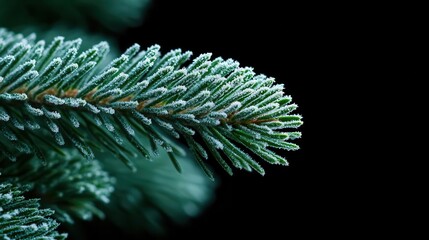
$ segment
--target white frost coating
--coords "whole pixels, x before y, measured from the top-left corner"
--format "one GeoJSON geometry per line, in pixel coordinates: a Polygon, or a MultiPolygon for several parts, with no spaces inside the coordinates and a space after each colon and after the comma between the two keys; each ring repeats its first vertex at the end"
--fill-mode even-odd
{"type": "Polygon", "coordinates": [[[155,82],[159,80],[167,75],[173,71],[175,69],[171,66],[166,66],[168,67],[164,67],[158,70],[157,72],[147,79],[147,81],[151,82],[155,82]]]}
{"type": "Polygon", "coordinates": [[[115,110],[113,108],[109,107],[103,107],[99,106],[98,108],[103,112],[111,115],[115,114],[115,110]]]}
{"type": "Polygon", "coordinates": [[[13,197],[12,193],[8,193],[6,194],[2,194],[2,198],[3,198],[7,200],[11,200],[13,197]]]}
{"type": "Polygon", "coordinates": [[[164,109],[156,108],[155,108],[146,107],[142,109],[142,112],[145,113],[159,115],[168,115],[168,111],[164,109]]]}
{"type": "Polygon", "coordinates": [[[122,126],[126,131],[129,135],[135,135],[135,131],[134,130],[125,118],[121,117],[118,117],[119,120],[122,125],[122,126]]]}
{"type": "Polygon", "coordinates": [[[174,118],[181,119],[190,123],[199,123],[199,121],[195,119],[195,115],[191,114],[177,114],[173,115],[174,118]]]}
{"type": "Polygon", "coordinates": [[[163,109],[168,110],[172,110],[179,109],[187,104],[187,102],[183,100],[179,100],[174,102],[173,102],[163,106],[160,108],[163,109]]]}
{"type": "Polygon", "coordinates": [[[193,106],[200,103],[202,101],[206,99],[210,96],[210,91],[206,90],[204,90],[202,91],[194,97],[189,100],[188,100],[186,105],[187,107],[192,106],[193,106]]]}
{"type": "Polygon", "coordinates": [[[24,231],[31,231],[35,232],[39,230],[37,229],[39,229],[37,225],[33,223],[33,224],[28,225],[24,225],[20,227],[26,230],[24,231]]]}
{"type": "Polygon", "coordinates": [[[15,93],[9,94],[11,93],[4,93],[0,94],[0,102],[1,100],[10,101],[23,101],[27,100],[27,95],[25,94],[15,93]]]}
{"type": "Polygon", "coordinates": [[[26,111],[27,109],[27,112],[35,116],[43,116],[43,114],[44,114],[42,110],[37,108],[32,107],[30,104],[26,103],[24,104],[26,111]]]}
{"type": "Polygon", "coordinates": [[[85,106],[87,102],[85,100],[78,98],[65,98],[64,101],[65,101],[65,105],[76,108],[85,106]]]}
{"type": "Polygon", "coordinates": [[[195,108],[187,112],[188,113],[196,115],[203,114],[208,112],[215,107],[215,104],[212,102],[208,102],[203,105],[195,108]]]}
{"type": "Polygon", "coordinates": [[[55,85],[62,80],[67,78],[70,77],[73,72],[77,69],[78,69],[78,64],[74,63],[67,66],[62,70],[61,70],[59,74],[50,78],[49,79],[47,82],[43,83],[40,87],[35,90],[34,95],[36,96],[38,95],[49,88],[55,85]]]}
{"type": "Polygon", "coordinates": [[[11,121],[14,127],[21,130],[24,130],[24,125],[15,118],[12,118],[11,121]]]}
{"type": "Polygon", "coordinates": [[[203,137],[208,141],[210,145],[217,149],[221,149],[221,151],[224,147],[224,145],[218,140],[210,135],[205,131],[203,131],[202,134],[203,137]]]}
{"type": "Polygon", "coordinates": [[[193,62],[188,66],[187,71],[190,72],[196,69],[197,69],[204,63],[210,59],[212,55],[212,53],[204,53],[206,54],[202,54],[196,58],[195,58],[193,62]]]}
{"type": "Polygon", "coordinates": [[[103,125],[103,124],[101,120],[98,116],[94,116],[94,120],[97,126],[99,126],[103,125]]]}
{"type": "Polygon", "coordinates": [[[63,137],[61,133],[58,132],[54,134],[56,143],[61,146],[65,144],[64,138],[63,137]]]}
{"type": "Polygon", "coordinates": [[[297,128],[302,125],[302,121],[288,121],[290,122],[286,122],[282,124],[281,128],[297,128]]]}
{"type": "Polygon", "coordinates": [[[45,231],[47,231],[49,229],[49,225],[46,223],[44,222],[38,226],[40,230],[45,231]]]}
{"type": "Polygon", "coordinates": [[[45,101],[51,104],[56,105],[61,105],[65,104],[65,101],[62,99],[52,95],[45,95],[44,98],[45,101]]]}
{"type": "Polygon", "coordinates": [[[283,93],[281,92],[275,92],[271,94],[268,94],[266,98],[265,98],[261,101],[255,103],[255,106],[261,107],[262,106],[267,105],[265,104],[274,102],[283,96],[283,93]]]}
{"type": "Polygon", "coordinates": [[[0,219],[7,220],[11,219],[13,216],[10,214],[7,213],[5,214],[0,215],[0,219]]]}
{"type": "Polygon", "coordinates": [[[222,97],[232,88],[232,84],[228,82],[223,82],[223,83],[220,89],[214,93],[211,93],[212,97],[211,99],[218,99],[222,97]]]}
{"type": "Polygon", "coordinates": [[[227,114],[223,112],[212,112],[208,114],[208,117],[218,119],[222,119],[227,118],[227,114]]]}
{"type": "Polygon", "coordinates": [[[31,149],[30,148],[27,144],[23,143],[18,143],[16,147],[19,152],[24,153],[31,153],[31,149]]]}
{"type": "Polygon", "coordinates": [[[168,91],[167,90],[167,89],[163,87],[162,87],[152,90],[145,92],[147,93],[140,94],[140,95],[136,97],[136,100],[142,101],[148,99],[153,98],[151,97],[156,97],[160,96],[168,91]]]}
{"type": "Polygon", "coordinates": [[[265,92],[269,90],[269,88],[265,87],[261,87],[263,88],[260,88],[252,93],[251,95],[247,97],[243,100],[240,102],[244,105],[242,106],[246,106],[258,97],[265,92]]]}
{"type": "Polygon", "coordinates": [[[248,127],[256,131],[263,132],[261,133],[273,134],[273,133],[272,129],[266,126],[262,126],[255,124],[249,124],[248,127]]]}
{"type": "Polygon", "coordinates": [[[82,153],[85,158],[89,159],[93,159],[94,157],[94,153],[87,148],[89,147],[83,144],[79,141],[72,137],[70,138],[73,143],[78,150],[82,153]]]}
{"type": "Polygon", "coordinates": [[[93,78],[92,80],[85,84],[79,92],[77,96],[78,97],[82,97],[93,89],[98,85],[103,82],[112,77],[119,69],[113,67],[109,69],[94,77],[93,78]]]}
{"type": "Polygon", "coordinates": [[[109,107],[120,109],[135,109],[138,105],[139,103],[136,101],[129,101],[127,102],[114,102],[109,104],[109,107]]]}
{"type": "Polygon", "coordinates": [[[295,104],[289,104],[291,105],[286,105],[269,112],[265,114],[264,115],[264,116],[272,118],[276,118],[290,113],[295,110],[298,106],[295,104]]]}
{"type": "Polygon", "coordinates": [[[48,110],[44,107],[42,107],[42,111],[44,112],[45,116],[46,116],[51,119],[59,119],[61,118],[61,114],[56,111],[50,111],[48,110]]]}
{"type": "Polygon", "coordinates": [[[126,56],[132,57],[136,54],[137,54],[140,49],[140,45],[136,43],[135,43],[125,51],[123,55],[128,55],[126,56]]]}
{"type": "Polygon", "coordinates": [[[40,129],[40,125],[36,122],[32,121],[34,120],[27,120],[29,119],[25,120],[26,127],[30,129],[31,130],[33,130],[40,129]]]}
{"type": "Polygon", "coordinates": [[[199,81],[189,88],[183,96],[184,99],[186,99],[192,96],[198,92],[202,91],[204,88],[222,78],[222,77],[218,75],[213,75],[215,76],[208,75],[210,76],[205,77],[201,80],[199,81]]]}
{"type": "Polygon", "coordinates": [[[42,71],[41,77],[45,77],[50,76],[53,74],[54,70],[62,64],[62,62],[61,58],[55,58],[50,62],[43,72],[42,71]]]}
{"type": "Polygon", "coordinates": [[[160,126],[164,128],[169,131],[170,131],[174,130],[174,126],[173,128],[172,124],[166,122],[156,118],[155,120],[154,118],[155,123],[156,123],[160,126]]]}
{"type": "Polygon", "coordinates": [[[301,132],[289,132],[288,135],[289,135],[288,139],[292,140],[297,139],[302,137],[302,136],[301,132]]]}
{"type": "Polygon", "coordinates": [[[228,59],[217,66],[212,70],[212,74],[218,74],[222,76],[226,76],[227,74],[231,72],[239,66],[239,64],[238,62],[231,59],[228,59]]]}
{"type": "Polygon", "coordinates": [[[113,88],[115,89],[108,90],[101,94],[93,97],[94,100],[98,100],[108,97],[114,96],[118,96],[124,93],[123,92],[122,90],[118,88],[113,88]]]}
{"type": "Polygon", "coordinates": [[[5,122],[9,121],[10,117],[6,112],[4,109],[0,108],[0,121],[4,121],[5,122]]]}
{"type": "Polygon", "coordinates": [[[183,125],[180,123],[177,122],[174,124],[178,131],[179,131],[185,134],[190,135],[191,135],[191,136],[195,134],[195,131],[192,129],[183,125]]]}
{"type": "Polygon", "coordinates": [[[115,127],[114,126],[108,117],[109,116],[104,115],[106,114],[101,114],[101,118],[104,124],[104,125],[108,131],[112,132],[115,131],[115,127]]]}
{"type": "Polygon", "coordinates": [[[49,128],[53,133],[57,133],[59,130],[59,128],[57,124],[55,124],[52,120],[48,120],[46,121],[49,128]]]}
{"type": "Polygon", "coordinates": [[[248,107],[239,111],[238,113],[233,116],[233,120],[237,120],[236,121],[244,119],[249,115],[258,109],[257,108],[256,106],[251,106],[249,107],[248,107]]]}
{"type": "Polygon", "coordinates": [[[151,123],[151,119],[148,118],[141,113],[137,111],[136,112],[135,110],[131,112],[134,117],[142,123],[146,125],[150,125],[151,123]]]}
{"type": "Polygon", "coordinates": [[[232,112],[236,111],[242,106],[241,103],[236,101],[236,102],[231,103],[230,106],[229,106],[223,110],[224,113],[229,114],[232,112]]]}
{"type": "Polygon", "coordinates": [[[250,80],[246,82],[239,87],[242,89],[251,88],[251,86],[256,84],[258,82],[254,79],[250,80]]]}
{"type": "Polygon", "coordinates": [[[93,113],[98,114],[100,111],[97,107],[89,103],[88,102],[85,106],[86,110],[87,109],[93,113]]]}
{"type": "Polygon", "coordinates": [[[80,123],[76,115],[74,115],[76,114],[72,112],[71,114],[70,112],[69,119],[74,127],[77,128],[79,128],[80,124],[80,123]]]}
{"type": "MultiPolygon", "coordinates": [[[[237,98],[251,94],[255,92],[256,91],[250,88],[247,88],[242,91],[236,92],[235,91],[232,95],[231,94],[232,98],[237,98]]],[[[243,103],[242,105],[244,105],[243,103]]]]}
{"type": "Polygon", "coordinates": [[[138,83],[134,86],[129,89],[122,92],[118,94],[114,94],[115,97],[114,100],[120,99],[127,96],[131,95],[138,94],[144,89],[148,86],[149,82],[147,81],[142,81],[138,83]]]}
{"type": "Polygon", "coordinates": [[[220,125],[220,121],[217,119],[209,117],[204,117],[206,118],[201,119],[199,122],[204,125],[215,126],[220,125]]]}
{"type": "Polygon", "coordinates": [[[117,86],[121,86],[128,78],[128,74],[121,72],[119,75],[114,78],[107,84],[99,88],[96,93],[94,93],[93,97],[95,98],[100,97],[106,94],[107,91],[109,91],[109,89],[114,89],[119,87],[117,86]]]}
{"type": "Polygon", "coordinates": [[[273,110],[278,109],[279,105],[278,103],[270,103],[256,110],[251,114],[247,116],[248,119],[257,117],[258,116],[262,116],[267,112],[269,112],[273,110]]]}
{"type": "Polygon", "coordinates": [[[42,56],[45,45],[45,41],[43,40],[38,41],[35,45],[34,48],[35,49],[33,55],[32,54],[32,59],[37,59],[41,57],[42,56]]]}
{"type": "Polygon", "coordinates": [[[3,67],[7,66],[14,61],[15,61],[15,57],[11,55],[8,55],[2,58],[0,58],[0,67],[3,67]]]}

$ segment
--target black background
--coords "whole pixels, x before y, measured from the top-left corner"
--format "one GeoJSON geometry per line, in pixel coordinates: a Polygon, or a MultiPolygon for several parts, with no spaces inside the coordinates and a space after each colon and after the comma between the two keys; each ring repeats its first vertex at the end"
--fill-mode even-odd
{"type": "MultiPolygon", "coordinates": [[[[334,27],[341,19],[332,18],[330,6],[322,6],[305,3],[299,4],[280,1],[248,1],[240,5],[235,1],[176,1],[154,0],[142,26],[129,29],[119,36],[119,43],[123,49],[136,42],[143,46],[159,44],[164,53],[171,49],[180,48],[193,51],[195,56],[201,53],[211,52],[216,56],[238,60],[242,66],[252,66],[256,72],[275,77],[277,81],[286,84],[286,94],[292,95],[299,108],[297,112],[304,116],[304,125],[300,129],[303,133],[303,138],[298,142],[302,149],[296,152],[281,152],[290,162],[290,167],[272,166],[265,164],[266,176],[237,171],[233,177],[227,176],[220,167],[212,164],[221,184],[217,191],[216,201],[204,214],[183,227],[172,227],[166,238],[224,238],[228,236],[237,236],[243,238],[259,236],[270,239],[275,238],[318,236],[341,236],[342,232],[354,233],[352,219],[359,207],[348,203],[350,195],[346,194],[351,186],[344,183],[348,170],[345,163],[349,159],[345,155],[341,162],[337,162],[337,156],[331,155],[335,146],[329,142],[332,134],[329,106],[332,100],[325,92],[337,77],[330,73],[330,69],[342,59],[331,60],[338,57],[338,47],[344,37],[341,33],[342,29],[334,27]]],[[[149,239],[149,236],[129,236],[114,228],[106,228],[92,233],[92,237],[116,236],[128,239],[149,239]]]]}

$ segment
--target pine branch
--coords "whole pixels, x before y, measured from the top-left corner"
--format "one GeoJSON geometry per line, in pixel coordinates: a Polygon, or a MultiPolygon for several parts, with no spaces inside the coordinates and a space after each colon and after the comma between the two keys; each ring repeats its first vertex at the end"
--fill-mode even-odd
{"type": "Polygon", "coordinates": [[[39,204],[37,199],[25,199],[22,195],[22,193],[27,190],[23,187],[16,187],[9,183],[0,183],[0,239],[44,240],[64,239],[68,236],[65,234],[60,234],[55,230],[59,224],[54,220],[48,217],[52,215],[54,211],[47,209],[39,209],[39,204]]]}
{"type": "MultiPolygon", "coordinates": [[[[33,36],[25,37],[2,29],[0,34],[0,137],[1,153],[13,160],[18,155],[24,153],[35,153],[41,159],[45,158],[43,149],[48,148],[56,149],[61,152],[60,146],[71,143],[88,159],[94,158],[92,148],[107,149],[133,169],[130,158],[136,151],[122,147],[125,138],[144,156],[148,158],[150,150],[135,136],[137,131],[148,137],[154,152],[159,145],[169,152],[175,152],[163,134],[184,139],[202,168],[212,178],[212,174],[205,161],[210,153],[228,173],[232,174],[231,164],[237,168],[264,174],[263,168],[243,148],[270,163],[287,165],[287,160],[268,149],[273,148],[296,150],[299,146],[288,141],[301,137],[299,132],[289,132],[283,130],[298,127],[302,124],[300,115],[291,114],[298,106],[291,103],[291,97],[283,95],[283,84],[275,84],[274,79],[254,74],[251,68],[239,68],[237,61],[218,59],[210,60],[211,54],[200,55],[187,66],[183,64],[190,59],[191,53],[174,50],[161,57],[158,45],[153,46],[144,51],[139,51],[139,45],[134,45],[118,58],[103,68],[99,64],[108,51],[108,44],[101,43],[86,51],[79,53],[80,40],[66,41],[59,37],[46,47],[43,41],[36,42],[33,36]],[[51,135],[51,139],[44,139],[47,134],[51,135]],[[223,159],[227,156],[229,163],[223,159]]],[[[170,154],[172,162],[180,170],[174,154],[170,154]]]]}
{"type": "Polygon", "coordinates": [[[50,209],[55,210],[55,218],[63,222],[74,223],[74,218],[89,220],[95,215],[104,219],[104,213],[96,207],[95,203],[99,202],[105,204],[109,202],[110,195],[113,191],[114,179],[109,176],[101,167],[97,160],[89,161],[82,161],[82,157],[75,150],[71,151],[67,150],[65,157],[54,153],[50,153],[46,162],[42,162],[32,156],[24,155],[19,157],[15,164],[11,164],[7,159],[0,159],[0,167],[2,174],[0,177],[0,182],[11,182],[18,185],[28,185],[30,195],[41,198],[42,206],[50,209]]]}

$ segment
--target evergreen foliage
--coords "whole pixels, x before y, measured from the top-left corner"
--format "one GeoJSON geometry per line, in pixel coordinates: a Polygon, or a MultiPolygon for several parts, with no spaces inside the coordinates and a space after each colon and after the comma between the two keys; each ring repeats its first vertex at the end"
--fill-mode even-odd
{"type": "MultiPolygon", "coordinates": [[[[213,199],[215,183],[209,180],[201,171],[199,167],[194,161],[191,156],[179,154],[175,156],[180,162],[183,169],[183,174],[178,173],[168,160],[168,153],[160,148],[159,156],[151,156],[152,161],[147,161],[143,159],[138,160],[134,163],[138,171],[131,175],[128,168],[118,161],[107,154],[103,154],[100,158],[104,168],[112,176],[116,179],[115,190],[111,195],[109,203],[99,206],[106,215],[107,219],[128,232],[132,232],[136,233],[144,231],[153,234],[161,234],[166,232],[165,226],[169,226],[169,223],[180,224],[184,224],[189,219],[198,215],[213,199]]],[[[143,144],[148,146],[149,142],[146,139],[143,144]]]]}
{"type": "Polygon", "coordinates": [[[88,161],[84,161],[80,155],[76,151],[64,150],[65,156],[52,152],[48,154],[46,162],[42,162],[38,159],[29,155],[25,155],[19,156],[15,163],[11,164],[7,159],[0,160],[0,168],[5,179],[0,176],[0,181],[10,181],[17,185],[24,184],[28,186],[30,194],[41,198],[43,206],[54,210],[56,219],[70,223],[74,222],[73,218],[77,218],[85,220],[90,220],[94,214],[101,218],[104,218],[104,213],[96,207],[95,202],[108,203],[110,196],[114,189],[114,179],[109,176],[102,168],[98,160],[88,161]]]}
{"type": "Polygon", "coordinates": [[[161,57],[157,44],[141,52],[139,45],[135,44],[105,67],[99,67],[109,48],[104,41],[85,51],[79,51],[80,39],[68,41],[59,36],[46,46],[43,40],[36,42],[34,34],[26,37],[1,29],[0,34],[0,111],[1,131],[2,155],[14,160],[17,155],[34,153],[44,162],[46,153],[42,149],[56,149],[61,152],[60,147],[69,143],[75,146],[86,159],[94,159],[93,148],[107,149],[134,171],[134,165],[130,158],[137,151],[147,158],[161,146],[168,152],[172,162],[180,173],[181,167],[174,155],[176,150],[170,145],[166,134],[176,138],[182,137],[207,175],[213,177],[205,162],[210,153],[228,173],[232,174],[231,164],[237,168],[264,174],[263,167],[242,149],[244,148],[270,163],[287,165],[287,161],[268,148],[295,150],[299,147],[290,141],[301,136],[299,132],[289,132],[284,130],[296,128],[302,124],[300,115],[292,114],[298,105],[291,103],[291,97],[283,94],[283,84],[275,84],[273,78],[255,74],[251,68],[240,68],[236,61],[219,58],[211,60],[211,54],[202,54],[186,66],[186,62],[190,59],[191,53],[174,50],[161,57]],[[135,137],[136,131],[147,136],[152,144],[150,150],[135,137]],[[125,140],[129,142],[137,149],[132,151],[121,146],[125,140]],[[201,144],[195,140],[197,136],[202,139],[201,144]]]}
{"type": "Polygon", "coordinates": [[[13,239],[32,240],[55,240],[64,239],[68,236],[65,234],[60,234],[54,230],[60,225],[50,217],[53,213],[53,211],[48,209],[39,209],[39,204],[37,199],[26,199],[22,195],[26,188],[24,187],[17,187],[10,183],[0,183],[0,239],[5,240],[13,239]]]}

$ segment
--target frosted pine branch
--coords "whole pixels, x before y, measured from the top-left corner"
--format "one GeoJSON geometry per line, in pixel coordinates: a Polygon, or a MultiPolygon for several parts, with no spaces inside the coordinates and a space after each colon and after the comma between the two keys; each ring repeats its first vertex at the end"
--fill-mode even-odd
{"type": "Polygon", "coordinates": [[[98,160],[88,161],[83,161],[82,156],[73,149],[72,151],[64,149],[64,155],[52,152],[48,154],[46,162],[42,162],[30,155],[19,156],[16,163],[12,164],[6,159],[0,159],[0,168],[3,172],[0,176],[0,182],[9,181],[13,183],[27,185],[31,196],[35,196],[40,197],[42,206],[49,208],[55,211],[54,217],[63,222],[73,223],[76,218],[84,220],[91,220],[94,214],[100,218],[104,218],[104,214],[100,209],[96,207],[96,203],[107,204],[110,200],[110,196],[114,189],[114,179],[108,175],[108,173],[102,169],[98,160]]]}
{"type": "MultiPolygon", "coordinates": [[[[219,58],[211,59],[211,54],[202,54],[187,65],[192,53],[174,50],[162,56],[157,45],[140,52],[140,45],[134,45],[106,66],[100,64],[108,50],[108,45],[103,42],[88,50],[79,51],[80,40],[66,41],[60,36],[47,46],[43,40],[36,42],[34,36],[25,37],[2,29],[0,33],[0,102],[0,154],[14,160],[19,153],[35,153],[43,160],[46,147],[60,150],[66,144],[72,144],[88,159],[94,158],[93,147],[108,150],[130,167],[134,169],[131,157],[137,151],[147,158],[160,147],[174,153],[175,149],[170,144],[167,136],[184,139],[204,171],[212,178],[212,174],[206,164],[206,159],[210,156],[216,159],[227,172],[232,174],[231,164],[237,168],[264,174],[263,168],[248,152],[274,164],[287,165],[287,160],[273,152],[270,148],[295,150],[299,147],[290,141],[300,137],[300,133],[293,130],[302,124],[301,116],[293,113],[298,106],[291,102],[291,97],[283,94],[283,84],[276,84],[273,78],[255,74],[251,68],[241,68],[236,61],[219,58]],[[135,131],[144,134],[151,142],[150,147],[141,144],[141,140],[135,137],[135,131]],[[136,150],[123,148],[124,141],[130,142],[136,150]]],[[[180,172],[180,164],[172,157],[173,164],[180,172]]]]}
{"type": "Polygon", "coordinates": [[[37,199],[25,199],[21,194],[26,190],[25,187],[16,187],[9,183],[0,183],[0,239],[44,240],[55,240],[64,239],[68,236],[65,234],[60,234],[55,230],[59,225],[54,219],[49,218],[54,212],[48,209],[39,209],[39,204],[37,199]]]}

